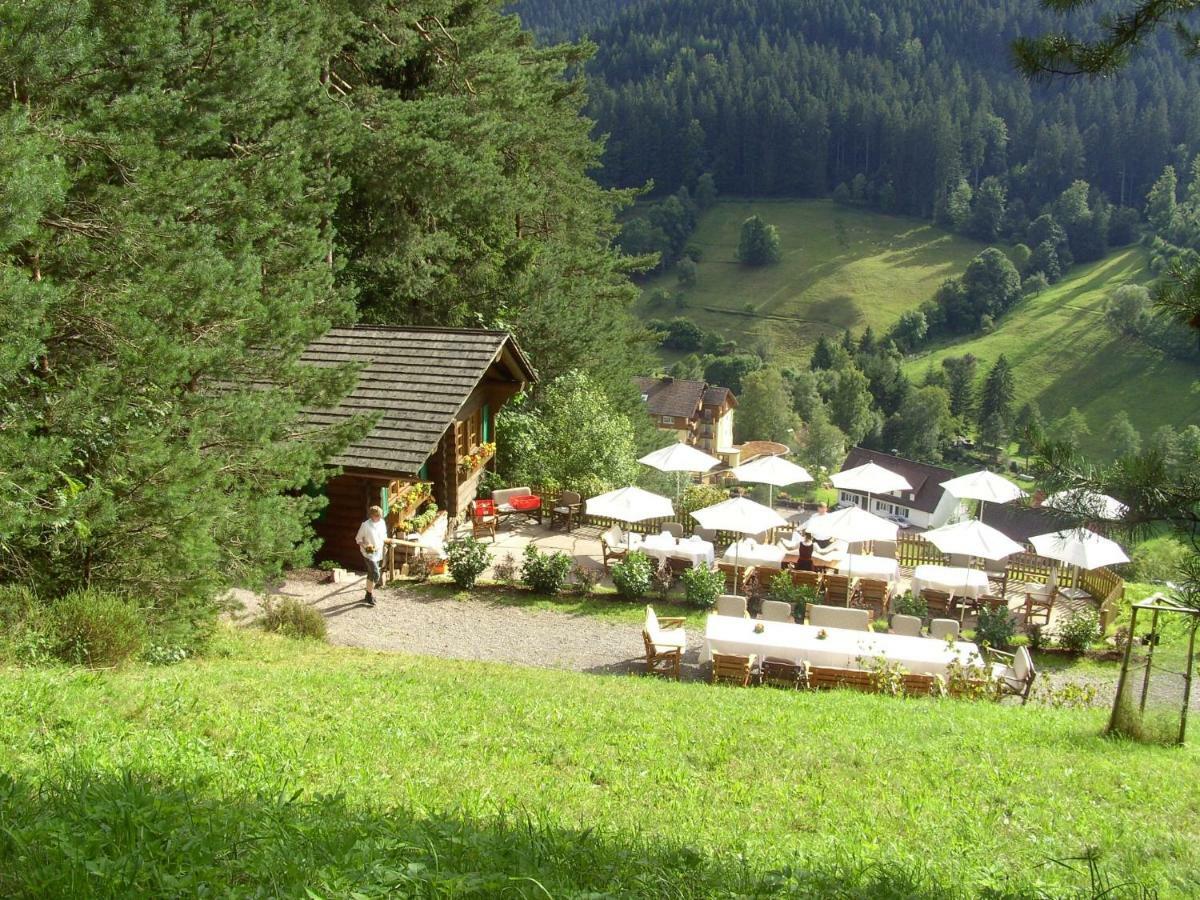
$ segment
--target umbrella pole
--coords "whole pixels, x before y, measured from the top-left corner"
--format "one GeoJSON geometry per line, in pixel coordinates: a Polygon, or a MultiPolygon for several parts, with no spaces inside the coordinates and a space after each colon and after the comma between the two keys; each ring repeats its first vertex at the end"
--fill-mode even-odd
{"type": "Polygon", "coordinates": [[[737,594],[739,586],[740,566],[740,540],[735,539],[735,589],[734,593],[737,594]]]}

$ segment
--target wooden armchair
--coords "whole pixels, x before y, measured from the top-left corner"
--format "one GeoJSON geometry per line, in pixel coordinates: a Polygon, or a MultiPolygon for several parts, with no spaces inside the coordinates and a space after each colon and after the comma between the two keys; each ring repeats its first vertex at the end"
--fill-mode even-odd
{"type": "Polygon", "coordinates": [[[493,501],[489,499],[479,499],[472,501],[470,509],[471,515],[472,535],[476,538],[489,534],[495,542],[498,519],[493,501]]]}
{"type": "Polygon", "coordinates": [[[550,527],[554,528],[558,523],[562,523],[566,531],[571,531],[577,518],[582,513],[583,507],[582,497],[579,493],[572,491],[563,491],[551,508],[550,527]]]}
{"type": "Polygon", "coordinates": [[[683,649],[678,646],[661,646],[655,643],[648,631],[642,630],[645,648],[647,674],[663,674],[673,677],[676,681],[680,680],[680,668],[683,649]]]}
{"type": "Polygon", "coordinates": [[[749,686],[752,678],[756,673],[757,655],[753,654],[745,656],[730,654],[712,653],[712,684],[727,683],[743,686],[749,686]]]}
{"type": "Polygon", "coordinates": [[[829,573],[823,579],[825,591],[824,605],[831,606],[848,606],[850,594],[850,578],[845,575],[829,573]]]}
{"type": "Polygon", "coordinates": [[[1026,626],[1038,624],[1043,625],[1049,625],[1057,591],[1054,587],[1047,590],[1027,592],[1025,596],[1024,617],[1026,626]]]}
{"type": "Polygon", "coordinates": [[[1021,697],[1023,706],[1028,701],[1037,672],[1027,648],[1021,646],[1012,654],[990,649],[987,652],[1002,696],[1007,695],[1021,697]]]}
{"type": "Polygon", "coordinates": [[[754,577],[755,571],[754,566],[737,566],[722,561],[717,564],[718,570],[725,574],[725,589],[727,593],[733,594],[745,585],[747,581],[754,577]]]}
{"type": "Polygon", "coordinates": [[[924,588],[920,593],[927,606],[927,618],[945,618],[952,612],[953,602],[948,592],[928,588],[924,588]]]}
{"type": "Polygon", "coordinates": [[[1007,602],[1002,595],[985,594],[977,598],[963,598],[959,604],[960,622],[964,620],[966,616],[971,614],[978,615],[981,610],[985,608],[992,612],[1002,608],[1007,608],[1007,602]]]}
{"type": "Polygon", "coordinates": [[[761,663],[759,677],[760,684],[790,689],[800,689],[807,686],[808,674],[808,667],[806,663],[797,664],[787,660],[772,658],[768,657],[761,663]]]}
{"type": "Polygon", "coordinates": [[[602,563],[606,573],[609,569],[610,562],[624,559],[631,548],[636,549],[640,536],[623,530],[619,526],[614,524],[610,529],[601,535],[602,563]]]}
{"type": "Polygon", "coordinates": [[[729,594],[718,595],[714,611],[718,615],[736,617],[748,617],[748,602],[745,596],[729,594]]]}
{"type": "Polygon", "coordinates": [[[793,584],[797,586],[806,587],[810,587],[818,592],[821,587],[821,574],[815,571],[809,570],[793,570],[791,574],[793,584]]]}
{"type": "Polygon", "coordinates": [[[869,693],[876,691],[875,677],[870,671],[830,667],[810,666],[808,673],[808,686],[813,689],[827,689],[841,687],[869,693]]]}

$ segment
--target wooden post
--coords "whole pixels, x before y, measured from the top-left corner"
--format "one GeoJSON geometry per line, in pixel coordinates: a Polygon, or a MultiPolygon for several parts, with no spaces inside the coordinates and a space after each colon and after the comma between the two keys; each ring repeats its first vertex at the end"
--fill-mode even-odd
{"type": "MultiPolygon", "coordinates": [[[[1157,626],[1159,611],[1156,607],[1152,614],[1150,638],[1146,662],[1146,668],[1143,681],[1142,693],[1139,707],[1139,712],[1144,714],[1147,693],[1150,681],[1150,674],[1154,651],[1157,640],[1157,626]]],[[[1131,632],[1131,641],[1133,636],[1131,632]]]]}
{"type": "Polygon", "coordinates": [[[1178,742],[1181,746],[1185,741],[1187,720],[1190,703],[1193,672],[1193,664],[1195,653],[1195,641],[1197,629],[1200,625],[1200,614],[1191,614],[1192,622],[1189,639],[1187,663],[1185,674],[1184,691],[1178,742]]]}
{"type": "Polygon", "coordinates": [[[1120,673],[1113,706],[1107,731],[1111,733],[1116,729],[1117,718],[1127,674],[1130,663],[1133,645],[1136,633],[1136,623],[1138,608],[1135,604],[1131,611],[1130,632],[1120,673]]]}

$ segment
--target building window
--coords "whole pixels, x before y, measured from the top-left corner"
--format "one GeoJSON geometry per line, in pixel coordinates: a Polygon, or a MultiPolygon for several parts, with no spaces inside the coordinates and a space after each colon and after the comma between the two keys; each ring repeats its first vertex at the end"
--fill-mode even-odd
{"type": "Polygon", "coordinates": [[[457,439],[457,449],[459,458],[464,458],[483,443],[483,409],[480,408],[459,423],[457,439]]]}
{"type": "Polygon", "coordinates": [[[662,424],[673,425],[674,423],[674,418],[671,416],[661,416],[660,420],[662,424]]]}

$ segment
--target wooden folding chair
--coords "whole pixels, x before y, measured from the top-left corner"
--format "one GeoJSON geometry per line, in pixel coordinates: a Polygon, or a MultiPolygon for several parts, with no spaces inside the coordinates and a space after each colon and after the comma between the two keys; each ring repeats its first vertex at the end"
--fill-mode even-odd
{"type": "Polygon", "coordinates": [[[927,606],[927,618],[944,618],[949,615],[952,610],[952,599],[948,592],[928,588],[924,588],[920,593],[927,606]]]}
{"type": "Polygon", "coordinates": [[[1057,592],[1054,588],[1044,591],[1027,592],[1025,596],[1024,617],[1026,626],[1037,624],[1049,625],[1057,592]]]}
{"type": "Polygon", "coordinates": [[[662,646],[656,645],[648,631],[642,630],[646,656],[646,668],[648,674],[665,674],[679,681],[682,653],[682,648],[678,646],[662,646]]]}
{"type": "Polygon", "coordinates": [[[759,679],[760,684],[791,689],[799,689],[807,686],[807,664],[797,664],[787,660],[777,659],[768,657],[761,663],[759,679]]]}
{"type": "Polygon", "coordinates": [[[819,592],[821,585],[821,574],[815,571],[807,570],[793,570],[791,574],[793,585],[804,587],[809,587],[819,592]]]}
{"type": "Polygon", "coordinates": [[[730,654],[713,653],[711,682],[715,684],[720,683],[728,683],[743,686],[749,686],[752,678],[756,673],[757,654],[751,654],[746,656],[730,654]]]}
{"type": "Polygon", "coordinates": [[[848,606],[850,594],[850,578],[845,575],[829,573],[825,575],[823,581],[825,590],[824,605],[831,606],[848,606]]]}
{"type": "Polygon", "coordinates": [[[808,671],[808,686],[813,689],[827,689],[841,687],[868,693],[876,691],[874,676],[869,671],[829,667],[811,666],[808,671]]]}
{"type": "Polygon", "coordinates": [[[472,532],[473,537],[477,538],[490,534],[494,543],[496,536],[496,532],[498,519],[493,501],[489,499],[475,499],[470,505],[472,532]]]}
{"type": "Polygon", "coordinates": [[[873,619],[883,618],[888,608],[890,600],[890,592],[888,583],[880,579],[859,579],[855,605],[870,611],[873,619]]]}

